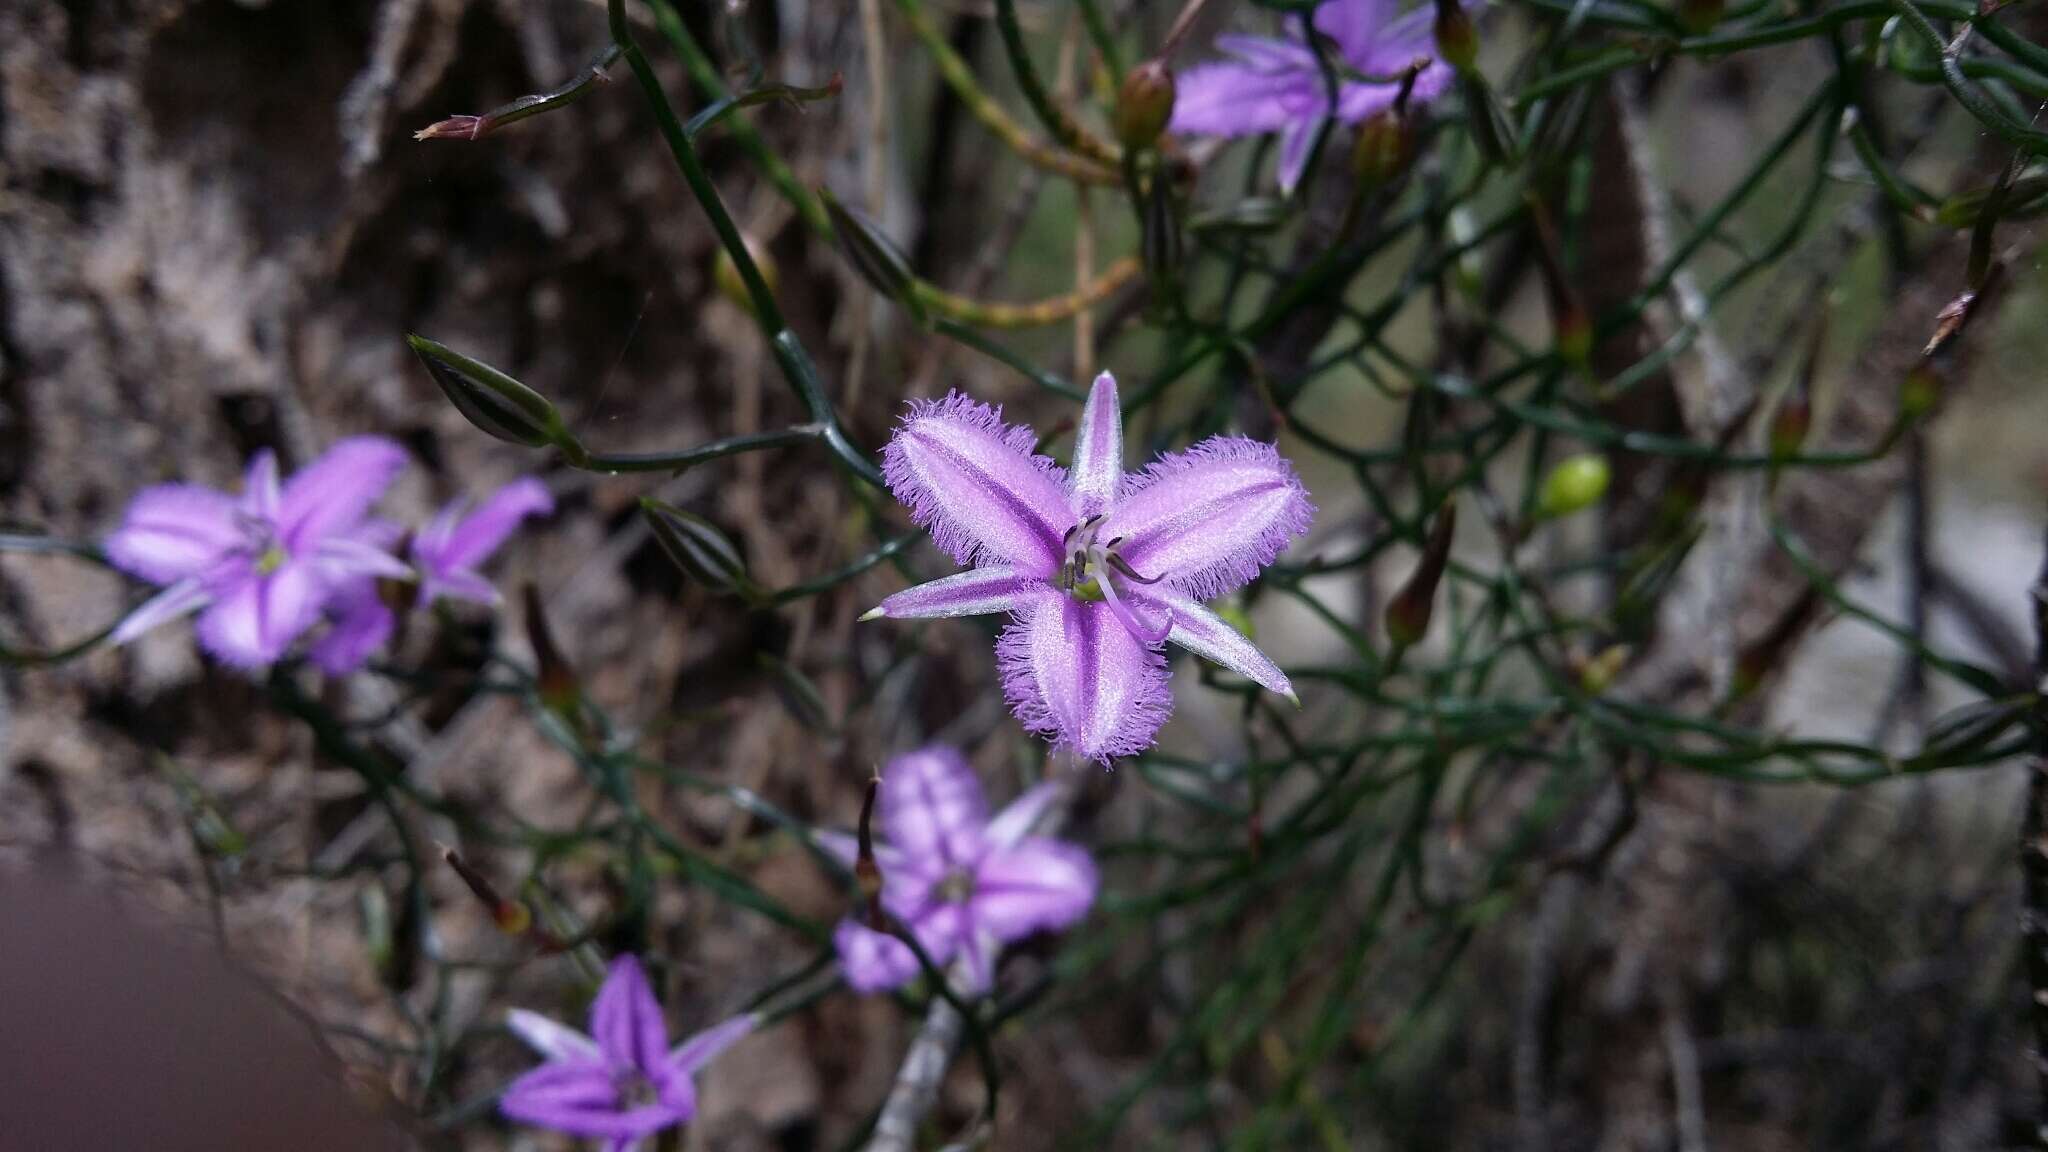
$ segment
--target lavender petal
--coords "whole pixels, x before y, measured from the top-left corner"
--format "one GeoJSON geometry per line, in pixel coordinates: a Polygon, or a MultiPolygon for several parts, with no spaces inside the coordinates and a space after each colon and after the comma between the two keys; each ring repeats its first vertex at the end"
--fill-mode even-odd
{"type": "Polygon", "coordinates": [[[1090,390],[1076,435],[1072,466],[1068,474],[1069,493],[1077,516],[1084,518],[1103,512],[1115,496],[1123,480],[1121,414],[1115,379],[1105,371],[1097,377],[1090,390]]]}
{"type": "Polygon", "coordinates": [[[232,497],[211,489],[186,484],[165,484],[142,489],[129,503],[121,526],[106,539],[105,550],[109,560],[121,571],[161,586],[203,573],[229,551],[242,544],[242,535],[236,524],[236,502],[232,497]]]}
{"type": "Polygon", "coordinates": [[[286,546],[296,551],[356,525],[406,465],[406,453],[397,443],[381,437],[362,436],[341,440],[291,478],[283,487],[276,514],[279,533],[286,546]]]}
{"type": "Polygon", "coordinates": [[[988,565],[918,585],[887,597],[866,618],[881,616],[895,619],[940,618],[985,614],[1013,610],[1020,597],[1032,589],[1044,586],[1044,577],[1026,575],[1007,565],[988,565]]]}
{"type": "Polygon", "coordinates": [[[1209,600],[1242,586],[1279,555],[1292,539],[1306,532],[1315,510],[1298,476],[1272,445],[1241,438],[1212,437],[1183,452],[1165,455],[1132,480],[1099,532],[1110,540],[1122,537],[1121,556],[1137,570],[1164,578],[1164,586],[1196,600],[1209,600]]]}
{"type": "Polygon", "coordinates": [[[1186,597],[1165,594],[1157,597],[1170,608],[1173,622],[1168,641],[1291,700],[1297,698],[1286,675],[1240,631],[1211,610],[1186,597]]]}
{"type": "Polygon", "coordinates": [[[1094,901],[1098,885],[1097,868],[1087,852],[1079,846],[1045,838],[1028,838],[1012,848],[989,855],[978,869],[972,907],[977,925],[1004,941],[1013,941],[1036,932],[1064,928],[1084,918],[1094,901]]]}
{"type": "Polygon", "coordinates": [[[1056,592],[1047,592],[1001,635],[997,651],[1003,689],[1015,715],[1027,730],[1050,737],[1079,756],[1107,763],[1113,758],[1147,749],[1172,708],[1163,658],[1130,635],[1103,603],[1083,603],[1056,592]]]}
{"type": "Polygon", "coordinates": [[[1063,490],[1063,473],[1050,459],[1034,454],[1031,429],[1003,424],[1000,411],[956,392],[937,402],[914,401],[900,428],[884,449],[884,472],[893,493],[910,509],[914,522],[930,530],[936,544],[963,565],[982,559],[1012,565],[1026,574],[1049,575],[1059,565],[1062,538],[1074,521],[1063,490]]]}
{"type": "Polygon", "coordinates": [[[660,1005],[638,959],[629,954],[616,957],[591,1008],[591,1033],[602,1053],[615,1064],[632,1067],[650,1075],[659,1068],[667,1053],[667,1035],[660,1005]]]}
{"type": "Polygon", "coordinates": [[[882,769],[879,801],[881,826],[890,846],[921,870],[939,873],[970,864],[980,856],[988,811],[980,781],[958,751],[948,746],[933,746],[893,758],[882,769]]]}

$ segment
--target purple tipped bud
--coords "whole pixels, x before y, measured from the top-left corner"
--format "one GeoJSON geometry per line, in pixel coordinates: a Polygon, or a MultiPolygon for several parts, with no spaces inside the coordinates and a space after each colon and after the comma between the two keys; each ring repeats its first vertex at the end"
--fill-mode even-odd
{"type": "Polygon", "coordinates": [[[436,122],[414,133],[415,142],[436,139],[475,140],[487,134],[491,128],[491,123],[485,116],[469,115],[455,115],[436,122]]]}
{"type": "Polygon", "coordinates": [[[1456,525],[1455,504],[1447,503],[1438,511],[1426,540],[1421,561],[1403,586],[1388,603],[1384,613],[1384,623],[1388,637],[1397,649],[1405,649],[1420,641],[1426,633],[1433,614],[1434,596],[1446,569],[1456,525]]]}
{"type": "Polygon", "coordinates": [[[1149,148],[1156,143],[1164,132],[1173,112],[1176,94],[1175,76],[1163,60],[1153,59],[1137,65],[1127,73],[1118,95],[1113,120],[1116,136],[1126,148],[1134,150],[1149,148]]]}

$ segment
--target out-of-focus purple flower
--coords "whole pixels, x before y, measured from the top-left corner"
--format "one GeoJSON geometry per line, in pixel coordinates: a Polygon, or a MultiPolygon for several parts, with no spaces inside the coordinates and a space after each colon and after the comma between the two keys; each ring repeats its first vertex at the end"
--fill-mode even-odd
{"type": "Polygon", "coordinates": [[[142,489],[130,503],[121,526],[106,541],[106,553],[116,567],[164,589],[120,622],[112,638],[122,644],[169,620],[202,611],[196,631],[203,648],[226,664],[254,670],[275,662],[318,618],[331,593],[344,585],[381,576],[404,577],[411,571],[380,545],[364,517],[405,464],[406,456],[397,444],[376,436],[343,439],[283,484],[274,455],[263,451],[251,461],[240,496],[194,485],[168,484],[142,489]]]}
{"type": "MultiPolygon", "coordinates": [[[[961,962],[970,994],[989,988],[1001,946],[1039,931],[1058,930],[1081,920],[1092,905],[1097,887],[1097,871],[1088,853],[1078,845],[1030,834],[1059,787],[1050,781],[1031,789],[990,819],[983,790],[969,765],[954,748],[935,746],[895,758],[882,771],[880,801],[883,841],[873,846],[883,878],[881,900],[887,912],[910,930],[935,966],[961,962]]],[[[846,919],[834,936],[848,985],[865,993],[904,985],[920,972],[916,956],[903,941],[846,919]]],[[[843,834],[826,832],[818,837],[822,847],[850,867],[857,858],[857,841],[843,834]]]]}
{"type": "MultiPolygon", "coordinates": [[[[1321,123],[1332,112],[1331,93],[1315,52],[1300,39],[1226,35],[1215,42],[1231,59],[1195,66],[1182,73],[1169,130],[1176,133],[1228,137],[1281,132],[1278,178],[1282,190],[1290,192],[1299,181],[1321,123]]],[[[1313,19],[1316,30],[1331,39],[1344,66],[1364,76],[1393,78],[1418,60],[1435,56],[1430,7],[1401,14],[1396,0],[1329,0],[1316,9],[1313,19]]],[[[1395,82],[1371,82],[1339,75],[1334,108],[1336,120],[1354,124],[1392,105],[1400,86],[1395,82]]],[[[1455,74],[1443,61],[1434,59],[1417,75],[1410,97],[1411,103],[1432,100],[1447,88],[1455,74]]]]}
{"type": "Polygon", "coordinates": [[[1162,643],[1167,640],[1293,699],[1288,678],[1238,630],[1201,604],[1249,582],[1309,526],[1314,510],[1300,479],[1272,445],[1243,438],[1214,436],[1128,476],[1122,470],[1121,424],[1115,382],[1106,372],[1094,382],[1081,419],[1071,472],[1034,453],[1032,430],[1003,424],[1000,411],[955,393],[938,402],[915,402],[883,454],[890,488],[942,549],[973,569],[887,597],[868,617],[929,618],[1007,612],[1014,618],[996,648],[1006,697],[1025,728],[1102,763],[1149,747],[1172,707],[1162,643]]]}
{"type": "Polygon", "coordinates": [[[527,516],[546,516],[554,510],[553,497],[538,479],[526,476],[503,487],[466,515],[466,501],[456,501],[443,508],[414,538],[410,554],[420,574],[419,602],[425,604],[442,597],[496,605],[499,598],[494,586],[476,571],[476,567],[491,556],[527,516]]]}
{"type": "Polygon", "coordinates": [[[628,954],[615,959],[591,1009],[589,1036],[537,1014],[519,1009],[507,1014],[507,1027],[547,1059],[545,1063],[514,1081],[500,1096],[500,1111],[515,1121],[584,1138],[605,1139],[607,1152],[630,1152],[652,1133],[691,1121],[697,1109],[693,1074],[758,1025],[758,1016],[741,1015],[699,1033],[670,1048],[660,1006],[638,960],[628,954]]]}
{"type": "MultiPolygon", "coordinates": [[[[503,487],[469,512],[467,502],[459,499],[443,507],[413,538],[408,552],[418,580],[414,602],[422,606],[442,597],[496,605],[499,599],[495,588],[477,570],[527,517],[552,513],[554,505],[550,493],[540,480],[526,476],[503,487]]],[[[354,671],[387,642],[396,629],[396,616],[375,579],[360,579],[337,590],[328,605],[329,629],[309,651],[314,662],[333,676],[354,671]]],[[[402,531],[381,521],[373,526],[382,548],[397,548],[402,531]]]]}

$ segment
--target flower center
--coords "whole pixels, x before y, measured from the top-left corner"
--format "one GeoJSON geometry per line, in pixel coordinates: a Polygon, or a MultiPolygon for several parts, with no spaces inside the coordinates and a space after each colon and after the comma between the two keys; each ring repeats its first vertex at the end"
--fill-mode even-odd
{"type": "Polygon", "coordinates": [[[255,571],[260,575],[268,575],[274,572],[284,564],[289,557],[283,548],[273,543],[264,548],[257,556],[254,563],[255,571]]]}
{"type": "Polygon", "coordinates": [[[659,1103],[659,1090],[642,1072],[635,1068],[625,1068],[614,1073],[614,1085],[618,1106],[622,1109],[631,1109],[645,1107],[659,1103]]]}
{"type": "Polygon", "coordinates": [[[1151,627],[1124,603],[1118,585],[1153,585],[1163,577],[1142,575],[1119,551],[1126,538],[1119,536],[1103,542],[1099,537],[1105,515],[1095,515],[1070,528],[1062,541],[1063,559],[1055,584],[1078,602],[1105,602],[1121,626],[1140,642],[1150,646],[1165,639],[1171,626],[1151,627]]]}
{"type": "Polygon", "coordinates": [[[1058,586],[1081,601],[1101,601],[1105,596],[1100,583],[1105,575],[1112,572],[1124,582],[1145,585],[1157,584],[1161,578],[1142,575],[1119,553],[1125,537],[1117,537],[1105,542],[1098,538],[1105,515],[1095,515],[1067,530],[1061,546],[1065,557],[1056,579],[1058,586]]]}
{"type": "Polygon", "coordinates": [[[965,869],[956,869],[944,877],[935,888],[936,896],[945,903],[964,904],[973,898],[975,887],[974,878],[971,872],[965,869]]]}

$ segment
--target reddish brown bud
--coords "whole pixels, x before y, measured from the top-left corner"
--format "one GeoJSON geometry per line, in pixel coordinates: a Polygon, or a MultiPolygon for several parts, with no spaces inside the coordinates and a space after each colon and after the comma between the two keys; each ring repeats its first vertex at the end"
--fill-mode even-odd
{"type": "Polygon", "coordinates": [[[858,851],[855,867],[855,879],[866,910],[868,927],[877,932],[885,932],[887,928],[881,901],[883,878],[873,849],[872,832],[872,819],[881,781],[879,774],[870,777],[866,787],[858,827],[858,851]]]}
{"type": "Polygon", "coordinates": [[[466,861],[455,848],[443,846],[443,857],[479,902],[485,906],[499,930],[510,936],[523,935],[533,927],[531,912],[523,902],[504,897],[490,880],[466,861]]]}
{"type": "Polygon", "coordinates": [[[1447,566],[1456,522],[1455,503],[1446,503],[1437,513],[1425,543],[1421,560],[1404,585],[1388,603],[1384,613],[1384,623],[1389,640],[1398,649],[1406,649],[1422,639],[1426,633],[1433,614],[1434,596],[1447,566]]]}
{"type": "Polygon", "coordinates": [[[537,665],[536,690],[543,704],[557,714],[574,721],[580,713],[580,682],[573,667],[562,654],[554,639],[537,588],[528,582],[522,589],[526,625],[530,644],[534,651],[537,665]]]}
{"type": "Polygon", "coordinates": [[[1176,97],[1176,83],[1173,73],[1163,60],[1153,59],[1137,65],[1128,72],[1119,91],[1113,118],[1113,126],[1118,139],[1127,148],[1134,150],[1148,148],[1157,142],[1170,120],[1176,97]]]}

